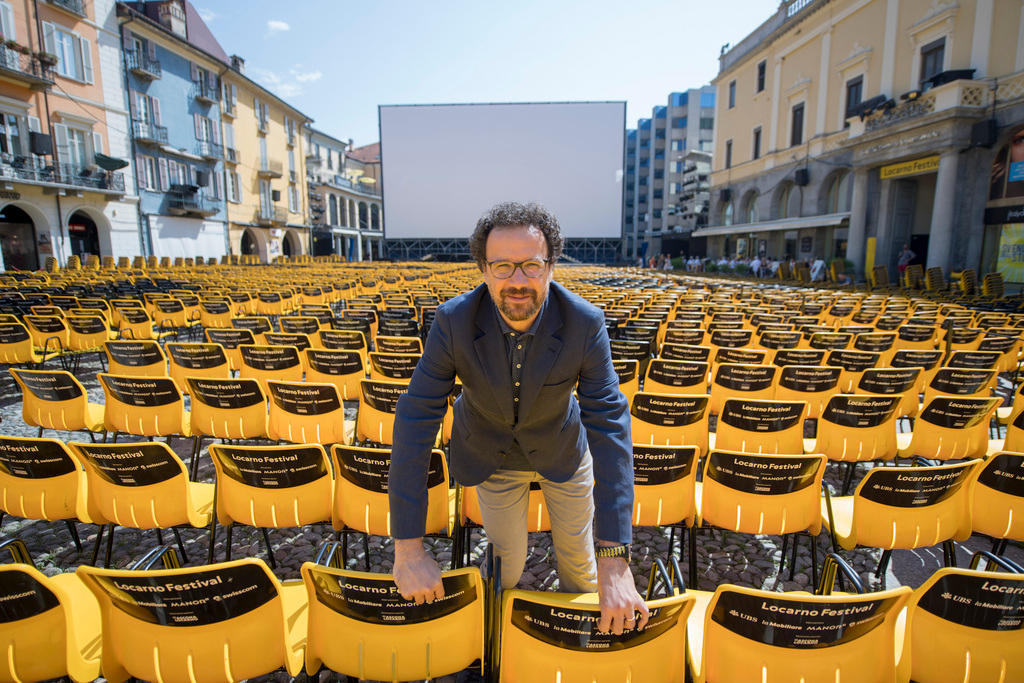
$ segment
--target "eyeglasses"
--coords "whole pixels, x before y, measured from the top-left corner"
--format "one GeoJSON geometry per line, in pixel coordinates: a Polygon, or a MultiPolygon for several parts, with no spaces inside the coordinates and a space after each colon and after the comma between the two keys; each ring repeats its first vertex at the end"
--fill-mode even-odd
{"type": "Polygon", "coordinates": [[[548,259],[531,259],[519,262],[515,262],[507,260],[498,260],[486,262],[493,277],[500,279],[507,279],[513,276],[517,268],[522,270],[523,274],[528,278],[536,278],[543,274],[550,260],[548,259]]]}

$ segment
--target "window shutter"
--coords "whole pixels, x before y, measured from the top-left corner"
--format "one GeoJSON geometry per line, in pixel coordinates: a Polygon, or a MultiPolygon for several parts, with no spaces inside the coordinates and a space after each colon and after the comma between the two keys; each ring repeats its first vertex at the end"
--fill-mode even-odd
{"type": "Polygon", "coordinates": [[[93,154],[103,154],[103,149],[102,136],[100,132],[96,131],[92,132],[93,144],[93,154]]]}
{"type": "Polygon", "coordinates": [[[260,112],[261,106],[260,102],[258,98],[254,98],[254,114],[257,119],[261,118],[260,117],[260,112]]]}
{"type": "Polygon", "coordinates": [[[156,44],[152,41],[146,41],[147,53],[149,58],[155,60],[156,58],[156,44]]]}
{"type": "Polygon", "coordinates": [[[159,190],[165,190],[169,188],[169,174],[167,160],[163,158],[158,159],[159,177],[159,190]]]}
{"type": "Polygon", "coordinates": [[[216,92],[217,86],[217,76],[211,71],[207,71],[207,80],[208,88],[216,92]]]}
{"type": "Polygon", "coordinates": [[[93,83],[94,79],[93,74],[91,47],[91,41],[82,37],[77,37],[77,40],[81,55],[81,61],[83,72],[83,80],[88,83],[93,83]]]}
{"type": "Polygon", "coordinates": [[[232,84],[231,87],[231,100],[233,105],[237,105],[237,90],[236,86],[232,84]]]}
{"type": "Polygon", "coordinates": [[[194,120],[194,124],[195,136],[197,140],[204,140],[201,122],[201,117],[199,113],[194,113],[193,116],[194,120]]]}
{"type": "Polygon", "coordinates": [[[141,116],[141,109],[139,101],[140,93],[135,90],[129,90],[129,103],[130,115],[132,120],[140,120],[141,116]]]}
{"type": "Polygon", "coordinates": [[[190,62],[190,79],[194,82],[199,81],[199,70],[197,64],[190,62]]]}
{"type": "Polygon", "coordinates": [[[129,50],[133,48],[133,34],[128,31],[124,31],[122,38],[122,45],[125,50],[129,50]]]}
{"type": "Polygon", "coordinates": [[[51,54],[56,54],[54,34],[54,27],[52,23],[48,22],[42,22],[43,28],[43,39],[45,51],[51,54]]]}
{"type": "Polygon", "coordinates": [[[221,140],[219,127],[214,119],[210,119],[211,125],[210,127],[212,142],[216,144],[220,144],[221,140]]]}
{"type": "Polygon", "coordinates": [[[213,176],[213,194],[214,198],[218,200],[222,198],[222,179],[220,174],[214,173],[213,176]]]}
{"type": "Polygon", "coordinates": [[[146,178],[145,157],[139,153],[135,158],[136,168],[136,176],[138,188],[142,189],[146,187],[146,178]]]}
{"type": "Polygon", "coordinates": [[[33,116],[28,116],[28,128],[30,132],[41,132],[41,122],[39,117],[33,116]]]}
{"type": "Polygon", "coordinates": [[[53,128],[55,136],[56,149],[59,162],[66,163],[70,155],[70,151],[68,146],[67,131],[67,126],[63,124],[53,124],[53,128]]]}
{"type": "Polygon", "coordinates": [[[159,99],[155,97],[151,97],[150,99],[153,122],[156,125],[162,125],[160,105],[159,99]]]}
{"type": "Polygon", "coordinates": [[[12,6],[7,2],[0,2],[0,33],[2,37],[8,40],[17,40],[13,11],[12,6]]]}
{"type": "Polygon", "coordinates": [[[234,148],[234,140],[233,125],[225,123],[224,126],[224,143],[226,147],[234,148]]]}

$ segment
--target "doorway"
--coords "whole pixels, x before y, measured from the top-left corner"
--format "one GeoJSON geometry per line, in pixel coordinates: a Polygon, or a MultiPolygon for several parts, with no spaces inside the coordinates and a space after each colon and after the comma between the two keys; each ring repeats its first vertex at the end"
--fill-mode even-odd
{"type": "Polygon", "coordinates": [[[78,256],[84,266],[88,255],[100,255],[99,239],[97,227],[94,221],[81,211],[77,211],[69,218],[68,230],[71,253],[78,256]]]}
{"type": "Polygon", "coordinates": [[[26,270],[33,271],[39,269],[39,263],[34,224],[32,220],[25,211],[13,205],[9,205],[0,212],[0,245],[6,270],[26,270]]]}

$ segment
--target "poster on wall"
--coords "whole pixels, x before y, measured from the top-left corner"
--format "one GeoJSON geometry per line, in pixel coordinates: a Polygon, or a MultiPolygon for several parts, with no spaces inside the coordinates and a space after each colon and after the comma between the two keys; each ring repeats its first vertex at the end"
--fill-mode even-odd
{"type": "Polygon", "coordinates": [[[1011,135],[1010,142],[998,152],[992,167],[989,199],[993,200],[1005,198],[1024,197],[1024,125],[1016,128],[1011,135]]]}
{"type": "Polygon", "coordinates": [[[271,263],[276,258],[282,254],[281,239],[273,238],[268,240],[268,259],[271,263]]]}
{"type": "Polygon", "coordinates": [[[1024,282],[1024,223],[1003,225],[1001,232],[997,262],[997,270],[1002,274],[1004,281],[1015,283],[1024,282]]]}

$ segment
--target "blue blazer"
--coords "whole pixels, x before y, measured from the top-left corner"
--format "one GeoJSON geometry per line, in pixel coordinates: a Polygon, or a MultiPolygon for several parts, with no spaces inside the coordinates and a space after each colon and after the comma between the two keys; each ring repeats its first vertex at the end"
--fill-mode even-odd
{"type": "Polygon", "coordinates": [[[566,482],[576,471],[588,445],[594,461],[595,536],[600,540],[628,543],[632,538],[633,472],[629,407],[614,370],[602,311],[557,283],[551,282],[546,305],[524,363],[520,392],[519,422],[515,425],[509,362],[496,308],[484,284],[439,306],[407,393],[398,400],[389,481],[392,537],[415,538],[425,534],[428,458],[457,375],[464,387],[455,404],[449,459],[450,469],[456,481],[469,486],[480,484],[500,467],[515,438],[527,459],[546,480],[566,482]]]}

